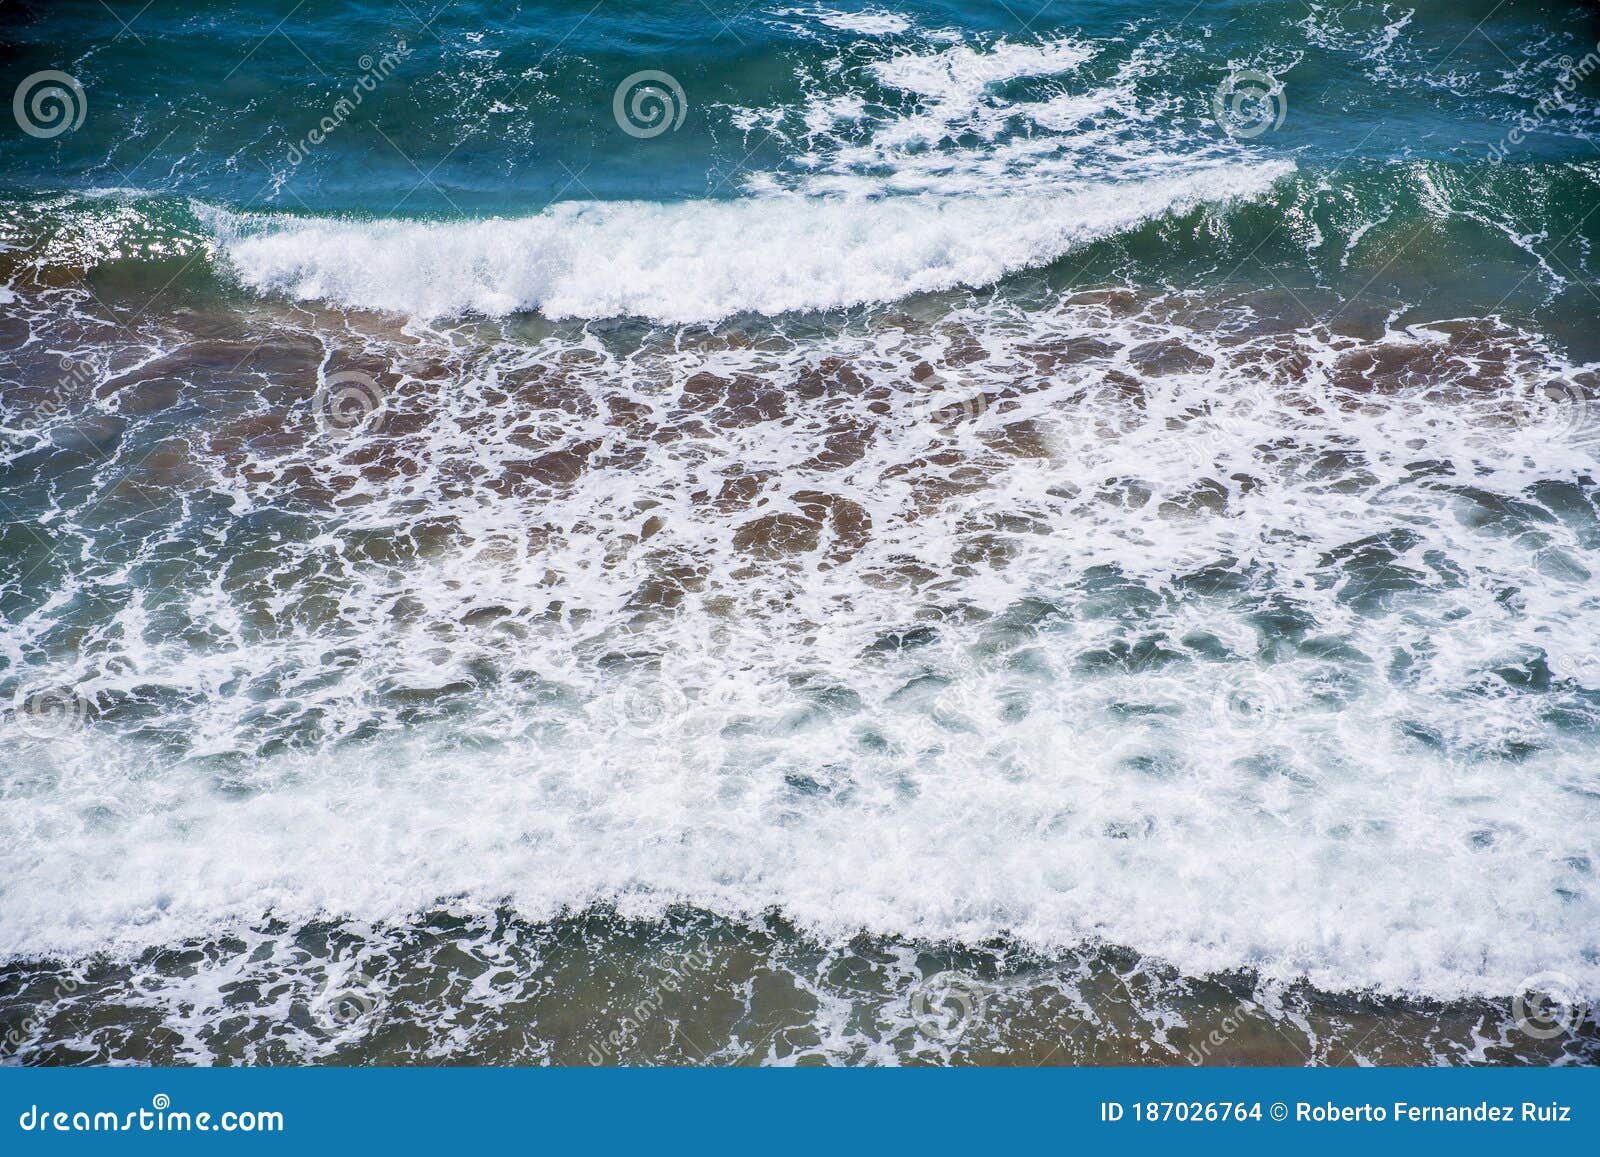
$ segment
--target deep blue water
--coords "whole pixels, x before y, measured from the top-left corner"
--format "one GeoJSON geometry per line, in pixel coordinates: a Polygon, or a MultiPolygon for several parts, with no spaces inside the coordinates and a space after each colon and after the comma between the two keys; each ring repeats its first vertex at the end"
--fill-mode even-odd
{"type": "MultiPolygon", "coordinates": [[[[1379,164],[1434,161],[1472,166],[1558,83],[1561,58],[1577,61],[1594,48],[1600,29],[1589,5],[1552,3],[1284,4],[1239,0],[1159,13],[1137,3],[1053,3],[1021,20],[1000,4],[808,5],[669,2],[649,4],[422,2],[412,7],[388,3],[151,4],[126,32],[93,0],[27,6],[8,28],[8,74],[62,68],[82,82],[93,113],[79,130],[46,145],[7,133],[2,156],[7,182],[38,191],[126,186],[250,207],[363,212],[527,212],[559,199],[736,197],[740,172],[804,172],[806,145],[796,118],[809,94],[857,94],[877,117],[907,112],[919,96],[862,75],[870,62],[928,44],[1047,43],[1066,36],[1097,45],[1097,56],[1072,72],[1003,79],[994,94],[1011,102],[1104,85],[1122,73],[1134,100],[1164,105],[1161,129],[1182,134],[1191,149],[1220,143],[1209,102],[1230,69],[1250,68],[1281,79],[1289,112],[1280,128],[1250,143],[1252,154],[1296,159],[1310,171],[1336,173],[1379,164]],[[615,85],[644,67],[668,72],[682,84],[688,107],[681,129],[643,143],[619,132],[611,114],[615,85]],[[411,53],[345,126],[279,185],[288,150],[361,75],[361,57],[378,58],[402,45],[411,53]],[[741,123],[738,111],[760,108],[780,115],[758,129],[741,123]],[[879,23],[844,18],[864,12],[879,15],[879,23]]],[[[1592,75],[1512,157],[1520,163],[1592,162],[1598,88],[1592,75]]],[[[1123,140],[1149,135],[1128,124],[1123,140]]],[[[1001,132],[1043,131],[1023,124],[1001,132]]]]}
{"type": "MultiPolygon", "coordinates": [[[[764,4],[423,4],[335,3],[311,9],[286,2],[238,5],[150,4],[126,30],[97,2],[27,6],[9,28],[11,73],[62,69],[80,82],[90,113],[78,129],[42,141],[16,132],[0,140],[0,185],[19,195],[135,191],[159,234],[194,226],[183,206],[191,198],[228,211],[372,218],[530,216],[558,203],[731,200],[776,190],[869,197],[1123,188],[1216,164],[1293,166],[1269,193],[1234,209],[1227,230],[1099,231],[1118,243],[1087,251],[1079,264],[1154,285],[1229,280],[1387,295],[1407,305],[1436,296],[1443,313],[1486,312],[1509,300],[1581,342],[1575,323],[1550,306],[1588,298],[1574,286],[1591,276],[1599,71],[1582,65],[1600,37],[1590,5],[1203,3],[1180,15],[1126,3],[1054,4],[1021,19],[1001,4],[921,4],[898,8],[764,4]],[[681,87],[673,129],[642,139],[622,131],[612,112],[618,85],[643,70],[665,72],[681,87]],[[1276,86],[1266,99],[1282,120],[1257,134],[1231,136],[1215,117],[1218,89],[1240,74],[1276,86]],[[353,93],[361,103],[316,145],[306,140],[353,93]],[[995,51],[1053,51],[1055,60],[996,62],[995,51]]],[[[1076,245],[1055,241],[1005,264],[1047,267],[1076,245]]],[[[539,295],[512,293],[527,308],[539,295]]]]}

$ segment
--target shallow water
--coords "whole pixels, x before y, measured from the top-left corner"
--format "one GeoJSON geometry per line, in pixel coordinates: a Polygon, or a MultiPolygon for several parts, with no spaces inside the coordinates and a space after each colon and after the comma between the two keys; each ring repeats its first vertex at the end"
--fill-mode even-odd
{"type": "Polygon", "coordinates": [[[1523,1031],[1508,1006],[1486,1001],[1435,1002],[1323,993],[1309,986],[1266,984],[1242,974],[1192,978],[1115,949],[1042,956],[1013,943],[937,947],[866,935],[827,944],[803,935],[775,915],[746,924],[679,909],[658,920],[625,920],[602,908],[534,927],[505,912],[475,917],[432,911],[393,927],[346,923],[270,924],[72,971],[18,965],[6,970],[6,1019],[24,1024],[31,1063],[417,1064],[712,1065],[1509,1064],[1595,1063],[1595,1036],[1566,1031],[1556,1018],[1523,1031]]]}
{"type": "Polygon", "coordinates": [[[655,20],[452,4],[420,18],[366,4],[269,32],[278,9],[140,17],[136,41],[83,8],[49,6],[10,35],[19,69],[67,67],[89,102],[80,129],[1,143],[0,698],[12,705],[0,738],[0,1017],[8,1056],[30,1062],[902,1063],[1593,1063],[1597,1039],[1600,630],[1593,271],[1595,77],[1572,79],[1596,35],[1587,8],[1216,5],[1173,26],[1112,6],[1061,6],[1026,26],[976,7],[675,9],[655,20]],[[613,90],[644,68],[673,75],[686,116],[652,137],[613,119],[613,90]],[[1247,69],[1282,80],[1282,124],[1218,120],[1217,87],[1247,69]],[[320,144],[288,157],[307,129],[403,38],[408,49],[320,144]]]}

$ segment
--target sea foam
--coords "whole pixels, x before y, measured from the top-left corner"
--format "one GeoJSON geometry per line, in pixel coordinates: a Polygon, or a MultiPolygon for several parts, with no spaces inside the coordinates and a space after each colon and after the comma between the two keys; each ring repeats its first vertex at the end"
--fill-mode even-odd
{"type": "MultiPolygon", "coordinates": [[[[609,353],[596,333],[492,346],[370,332],[362,356],[386,389],[384,418],[344,440],[317,431],[310,405],[262,401],[191,432],[183,477],[138,454],[106,464],[107,485],[179,491],[148,519],[185,519],[187,572],[169,566],[168,531],[154,523],[133,567],[162,567],[163,582],[128,595],[122,567],[85,571],[3,636],[7,665],[27,687],[74,687],[97,705],[83,730],[53,741],[6,730],[0,831],[2,950],[23,957],[134,950],[272,919],[398,921],[442,902],[539,920],[602,901],[643,917],[686,903],[736,918],[776,909],[809,932],[840,941],[858,932],[983,942],[1004,934],[1045,949],[1122,945],[1196,975],[1236,969],[1338,989],[1504,997],[1543,971],[1597,994],[1594,881],[1596,624],[1593,432],[1563,384],[1594,380],[1535,337],[1480,318],[1362,339],[1266,328],[1247,310],[1186,319],[1183,303],[1143,303],[1128,294],[1024,314],[987,301],[926,327],[904,318],[817,339],[670,343],[639,360],[609,353]]],[[[285,351],[347,344],[363,329],[268,305],[285,351]]],[[[92,492],[64,492],[53,520],[87,558],[109,552],[92,492]]]]}
{"type": "Polygon", "coordinates": [[[1261,195],[1293,167],[1285,161],[1226,166],[1128,186],[1107,184],[1047,196],[832,198],[784,195],[676,204],[564,202],[530,218],[468,222],[369,221],[252,216],[204,209],[239,280],[257,291],[431,318],[469,313],[496,316],[535,309],[552,318],[638,316],[665,323],[705,322],[749,311],[768,315],[890,301],[915,293],[988,285],[1010,272],[1047,263],[1074,249],[1162,214],[1187,212],[1203,204],[1261,195]]]}

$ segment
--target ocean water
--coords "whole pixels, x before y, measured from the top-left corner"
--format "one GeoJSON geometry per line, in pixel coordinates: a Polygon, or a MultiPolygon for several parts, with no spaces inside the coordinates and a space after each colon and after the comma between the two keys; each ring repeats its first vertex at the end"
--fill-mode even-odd
{"type": "Polygon", "coordinates": [[[13,5],[0,32],[12,113],[0,139],[0,1049],[8,1063],[1593,1063],[1600,1058],[1600,490],[1600,17],[1581,3],[1123,3],[983,4],[278,2],[102,4],[13,5]]]}

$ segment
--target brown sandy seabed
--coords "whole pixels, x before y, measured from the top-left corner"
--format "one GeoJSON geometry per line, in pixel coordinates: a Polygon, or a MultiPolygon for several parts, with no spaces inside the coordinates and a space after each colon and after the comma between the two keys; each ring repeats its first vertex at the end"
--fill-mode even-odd
{"type": "MultiPolygon", "coordinates": [[[[822,944],[774,915],[745,923],[682,908],[664,922],[631,922],[603,908],[533,924],[512,914],[423,916],[383,927],[328,920],[294,927],[270,923],[121,959],[14,960],[0,972],[0,1027],[8,1060],[31,1064],[135,1063],[798,1064],[1317,1064],[1596,1063],[1600,1033],[1593,1019],[1545,1039],[1518,1030],[1506,1001],[1433,1001],[1265,984],[1247,973],[1192,978],[1114,946],[1041,956],[1013,943],[961,948],[870,936],[822,944]],[[341,1010],[327,1011],[329,960],[360,960],[365,977],[341,1010]]],[[[862,460],[892,390],[930,394],[935,423],[986,417],[982,438],[902,463],[930,504],[982,487],[998,463],[1048,452],[1024,401],[1047,380],[1065,405],[1114,395],[1134,423],[1147,384],[1169,373],[1205,371],[1230,344],[1197,350],[1158,334],[1130,349],[1111,334],[1130,317],[1200,329],[1220,307],[1109,290],[1079,295],[1071,306],[1105,326],[1010,351],[1032,374],[984,380],[976,411],[960,370],[991,356],[960,323],[882,314],[873,325],[904,328],[913,352],[938,336],[939,362],[907,352],[897,385],[826,356],[783,379],[661,369],[687,348],[761,346],[736,328],[685,337],[632,358],[646,389],[679,391],[668,411],[589,389],[595,353],[570,350],[570,377],[552,360],[498,377],[487,395],[493,418],[529,414],[526,425],[497,431],[498,457],[447,463],[438,484],[516,501],[579,485],[587,470],[627,464],[641,441],[702,438],[813,407],[833,424],[793,515],[761,516],[754,508],[768,478],[730,470],[721,491],[693,496],[741,522],[734,545],[757,568],[822,550],[841,565],[873,535],[872,519],[856,502],[827,490],[825,476],[862,460]],[[581,422],[592,436],[551,449],[551,429],[581,422]]],[[[65,405],[74,418],[57,451],[114,455],[127,426],[204,394],[208,421],[159,443],[128,467],[116,487],[169,500],[219,463],[292,506],[326,510],[437,469],[420,437],[439,416],[438,382],[461,379],[477,334],[504,335],[499,326],[458,326],[448,356],[387,320],[277,305],[139,319],[132,330],[168,351],[125,374],[114,366],[140,356],[126,329],[81,316],[52,318],[48,342],[20,348],[41,320],[27,303],[0,320],[17,368],[2,399],[9,414],[60,396],[58,349],[101,347],[111,372],[65,405]],[[383,442],[353,443],[335,471],[316,471],[297,453],[316,432],[309,412],[318,364],[366,372],[388,392],[383,442]]],[[[1404,348],[1347,335],[1328,372],[1351,408],[1374,396],[1424,391],[1434,404],[1481,404],[1489,427],[1539,411],[1525,383],[1547,359],[1523,334],[1493,323],[1450,323],[1441,342],[1404,348]]],[[[1309,372],[1303,342],[1269,311],[1234,332],[1228,381],[1268,380],[1291,393],[1309,372]]],[[[1167,497],[1164,517],[1202,517],[1223,511],[1247,480],[1209,478],[1202,467],[1186,494],[1167,497]]],[[[399,559],[452,549],[459,528],[420,512],[414,526],[368,548],[399,559]]],[[[637,611],[654,614],[695,592],[695,574],[669,571],[640,586],[637,611]]],[[[526,626],[511,607],[462,626],[514,636],[526,626]]],[[[1596,378],[1587,370],[1557,383],[1592,394],[1596,378]]],[[[1127,500],[1113,486],[1098,501],[1127,500]]],[[[915,588],[916,571],[892,579],[915,588]]]]}

